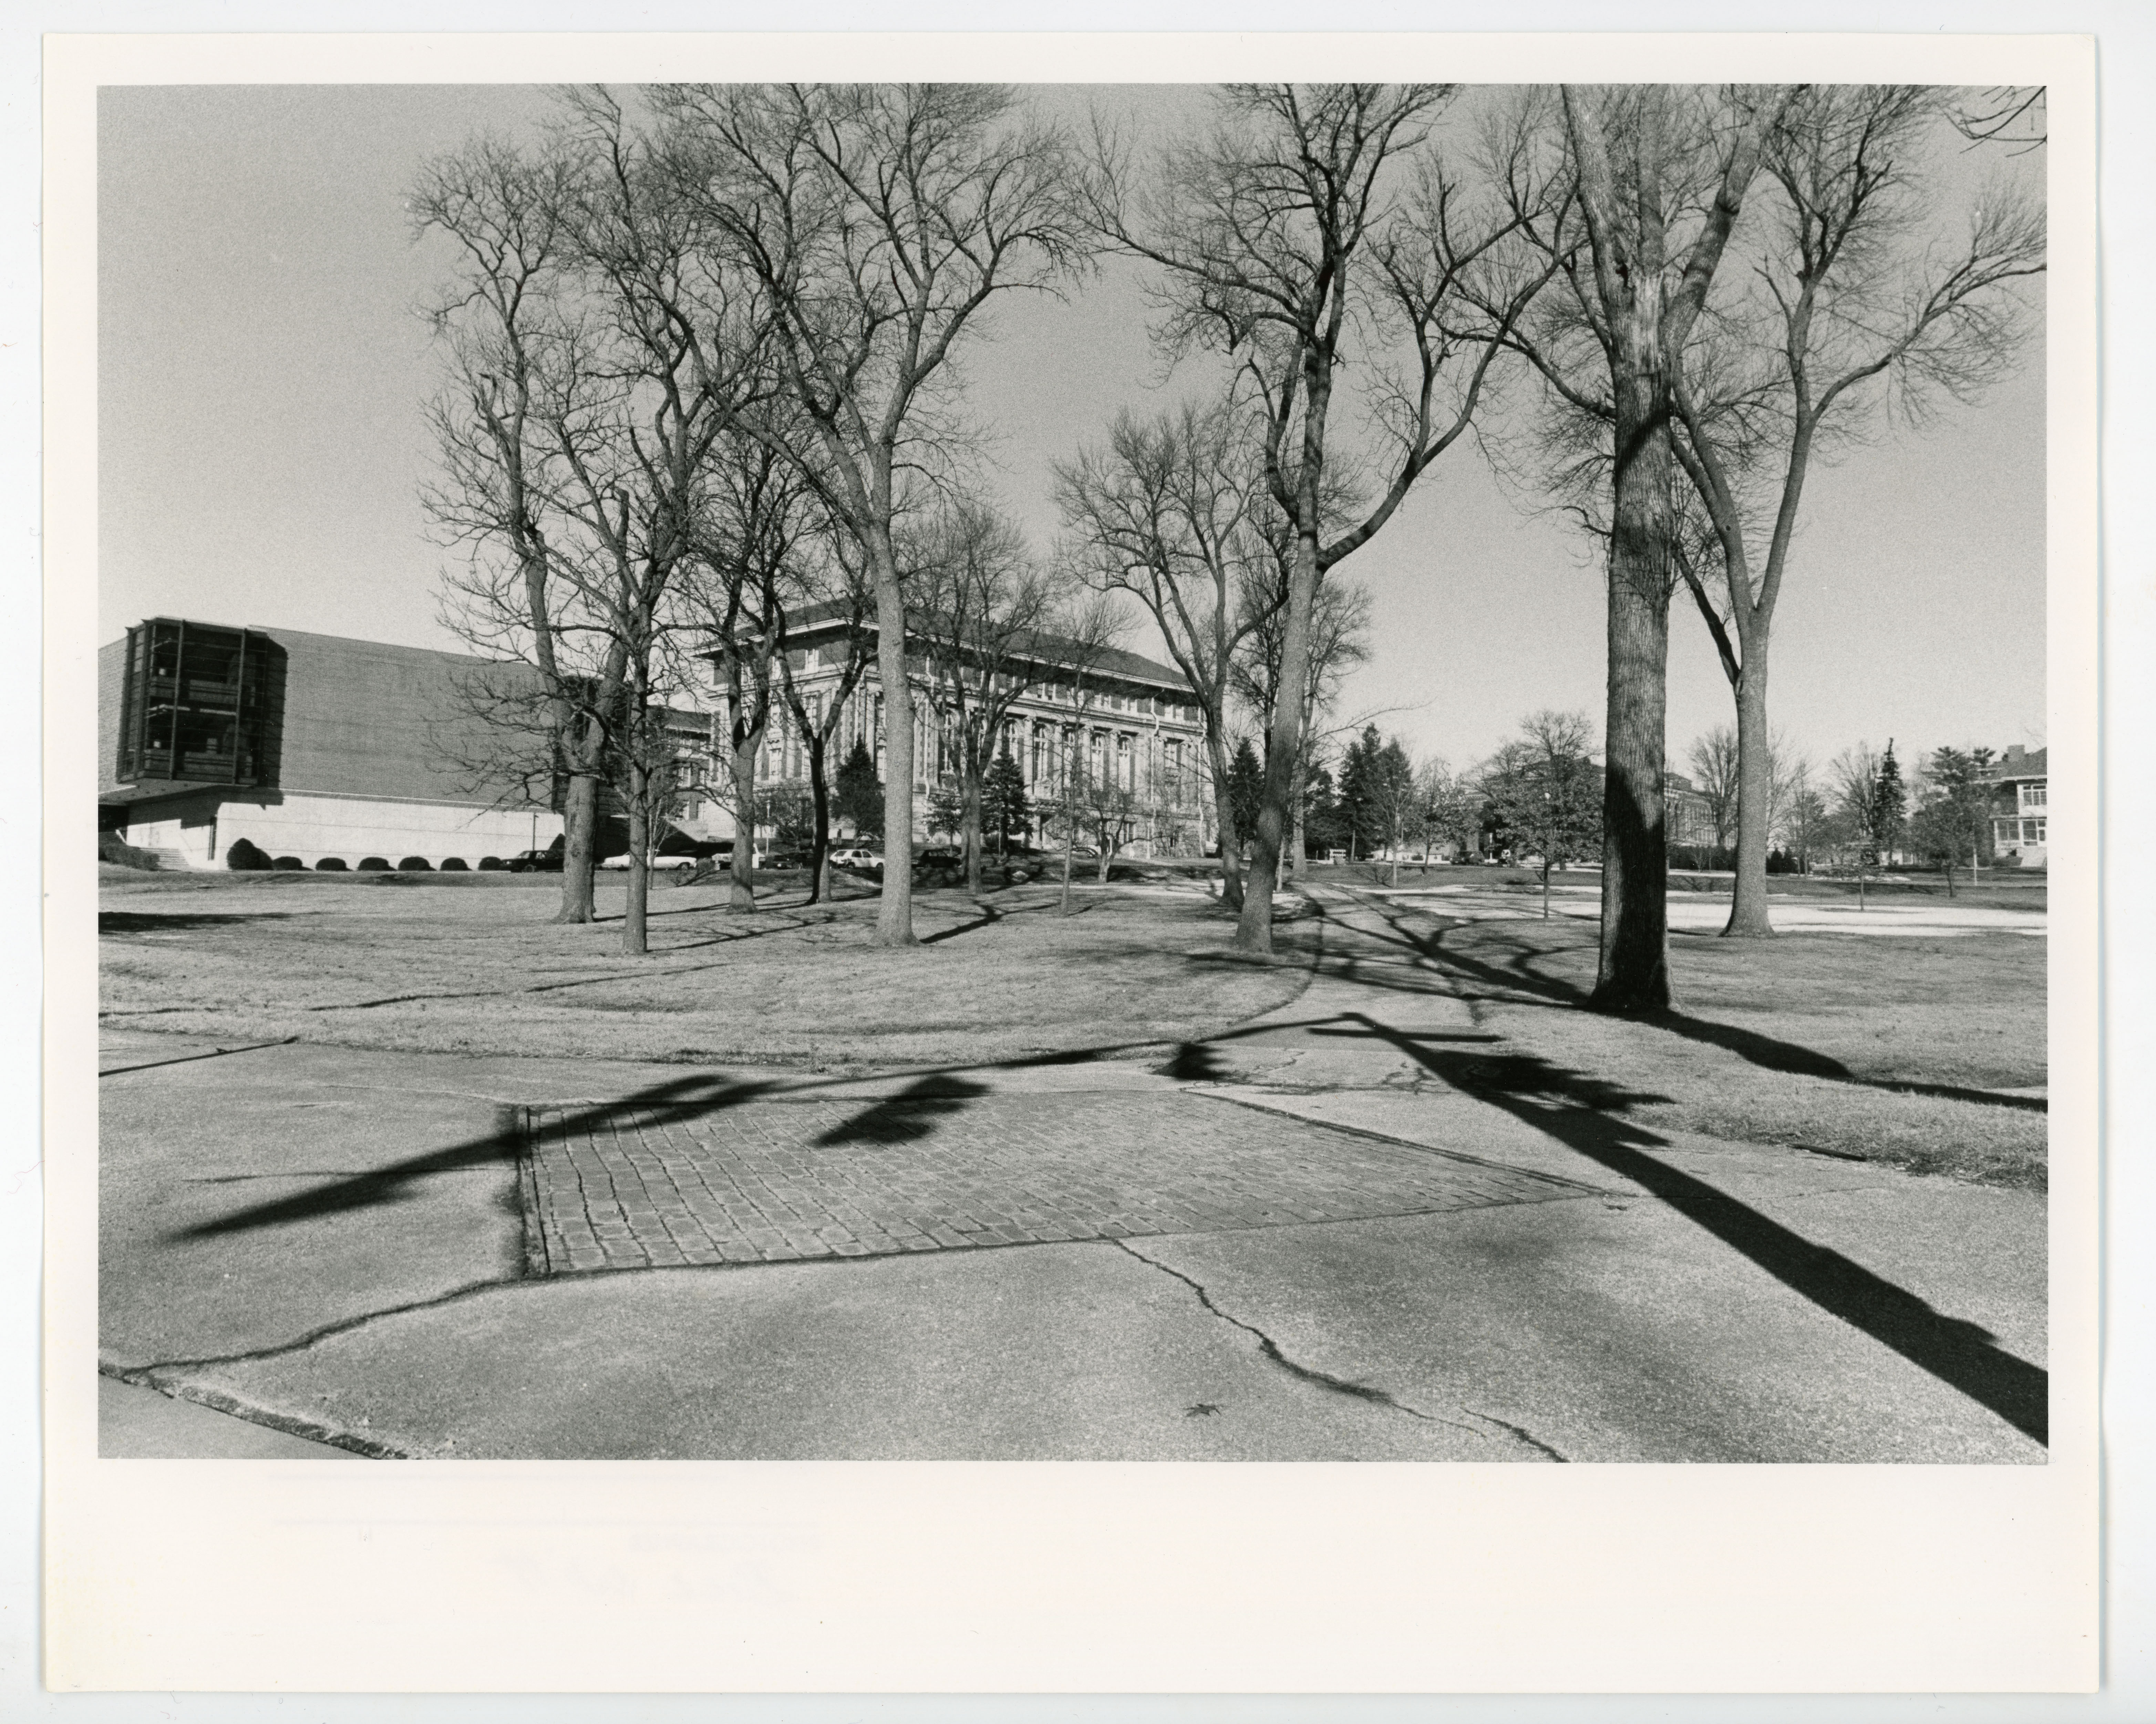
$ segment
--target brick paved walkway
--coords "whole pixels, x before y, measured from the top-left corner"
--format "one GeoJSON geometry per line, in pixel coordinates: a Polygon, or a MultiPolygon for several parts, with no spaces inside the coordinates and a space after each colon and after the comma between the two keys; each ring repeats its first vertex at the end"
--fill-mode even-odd
{"type": "Polygon", "coordinates": [[[1188,1095],[1088,1093],[1016,1095],[970,1095],[973,1085],[930,1081],[892,1101],[811,1099],[746,1103],[685,1121],[624,1109],[529,1109],[523,1184],[531,1269],[541,1273],[691,1264],[744,1263],[1257,1228],[1548,1201],[1588,1195],[1590,1188],[1188,1095]]]}

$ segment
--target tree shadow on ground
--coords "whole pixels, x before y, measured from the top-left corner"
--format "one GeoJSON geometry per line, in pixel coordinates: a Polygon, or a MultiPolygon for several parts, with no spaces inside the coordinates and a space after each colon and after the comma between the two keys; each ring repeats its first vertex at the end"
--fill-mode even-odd
{"type": "MultiPolygon", "coordinates": [[[[1866,1077],[1825,1053],[1750,1029],[1706,1019],[1680,1011],[1627,1014],[1633,1020],[1729,1052],[1761,1069],[1892,1093],[1910,1094],[2023,1111],[2048,1112],[2046,1098],[2016,1095],[1972,1087],[1913,1080],[1866,1077]]],[[[1516,991],[1515,1002],[1591,1009],[1588,990],[1536,967],[1533,960],[1545,955],[1530,946],[1515,945],[1509,957],[1496,962],[1466,952],[1447,938],[1471,924],[1452,922],[1429,935],[1419,934],[1391,912],[1379,911],[1393,934],[1371,936],[1418,952],[1435,962],[1491,988],[1516,991]]]]}
{"type": "Polygon", "coordinates": [[[921,1078],[898,1094],[876,1101],[860,1113],[819,1135],[815,1142],[824,1147],[850,1143],[888,1144],[916,1141],[932,1134],[940,1121],[961,1111],[970,1101],[990,1093],[987,1085],[955,1075],[941,1074],[921,1078]]]}
{"type": "Polygon", "coordinates": [[[185,911],[164,913],[100,911],[98,916],[98,931],[101,936],[161,931],[287,919],[295,915],[310,913],[290,911],[270,911],[234,913],[228,912],[185,911]]]}
{"type": "MultiPolygon", "coordinates": [[[[413,1200],[418,1181],[490,1165],[512,1165],[524,1154],[527,1126],[525,1109],[506,1106],[498,1109],[495,1131],[427,1154],[408,1158],[275,1202],[253,1205],[167,1235],[176,1241],[223,1236],[413,1200]]],[[[629,1122],[664,1125],[694,1119],[745,1102],[776,1087],[771,1080],[736,1080],[699,1075],[652,1085],[618,1101],[571,1110],[546,1127],[550,1135],[603,1130],[629,1122]]]]}
{"type": "Polygon", "coordinates": [[[1814,1244],[1746,1203],[1644,1152],[1669,1147],[1667,1141],[1621,1116],[1625,1109],[1662,1100],[1527,1054],[1491,1055],[1453,1052],[1402,1034],[1360,1013],[1348,1013],[1364,1034],[1390,1044],[1455,1088],[1506,1111],[1609,1170],[1638,1184],[1821,1309],[1851,1325],[1990,1411],[2034,1440],[2048,1447],[2048,1373],[2001,1349],[1991,1331],[1950,1316],[1831,1249],[1814,1244]]]}

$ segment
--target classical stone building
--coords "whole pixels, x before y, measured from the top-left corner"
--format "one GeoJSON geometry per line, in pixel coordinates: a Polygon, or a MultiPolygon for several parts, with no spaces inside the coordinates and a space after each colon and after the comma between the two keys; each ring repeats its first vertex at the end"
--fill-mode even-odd
{"type": "MultiPolygon", "coordinates": [[[[1127,851],[1138,856],[1199,853],[1213,836],[1200,715],[1188,683],[1179,671],[1120,649],[1085,654],[1082,675],[1073,666],[1080,656],[1068,640],[1044,634],[1029,640],[1025,675],[1034,686],[1014,702],[999,740],[1018,766],[1035,808],[1054,798],[1073,761],[1083,759],[1091,781],[1112,784],[1128,795],[1132,813],[1127,851]]],[[[913,682],[915,839],[927,839],[929,793],[957,777],[959,753],[948,716],[938,715],[926,664],[916,659],[910,666],[913,682]]],[[[844,678],[849,622],[835,613],[811,612],[791,629],[789,649],[795,681],[813,716],[820,719],[844,678]]],[[[857,739],[865,741],[881,777],[889,776],[882,693],[874,668],[875,629],[867,629],[870,667],[851,692],[828,752],[827,768],[834,775],[857,739]]],[[[759,788],[801,787],[808,770],[799,727],[778,700],[758,770],[759,788]]],[[[684,826],[707,828],[717,810],[691,797],[679,811],[684,826]]],[[[713,747],[710,761],[693,764],[685,776],[722,782],[723,764],[713,747]]],[[[714,663],[713,680],[700,695],[716,711],[724,699],[714,663]]]]}

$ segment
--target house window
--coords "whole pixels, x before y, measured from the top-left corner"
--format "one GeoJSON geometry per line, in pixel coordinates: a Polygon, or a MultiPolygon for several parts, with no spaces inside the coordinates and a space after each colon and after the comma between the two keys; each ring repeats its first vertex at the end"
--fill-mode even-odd
{"type": "Polygon", "coordinates": [[[1116,738],[1116,784],[1125,791],[1134,790],[1135,756],[1132,735],[1120,732],[1116,738]]]}
{"type": "Polygon", "coordinates": [[[2047,784],[2024,785],[2021,788],[2021,807],[2025,809],[2046,807],[2047,803],[2047,784]]]}
{"type": "Polygon", "coordinates": [[[2041,845],[2046,842],[2046,820],[2040,819],[2025,820],[2021,823],[2022,839],[2025,844],[2041,845]]]}

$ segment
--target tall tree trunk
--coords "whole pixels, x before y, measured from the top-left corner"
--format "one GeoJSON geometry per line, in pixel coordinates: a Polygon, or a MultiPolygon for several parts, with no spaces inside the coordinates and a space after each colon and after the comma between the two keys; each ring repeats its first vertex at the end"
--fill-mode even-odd
{"type": "Polygon", "coordinates": [[[1222,902],[1226,907],[1240,911],[1244,900],[1240,850],[1241,838],[1236,825],[1229,781],[1229,762],[1223,742],[1217,735],[1209,735],[1207,741],[1214,788],[1215,812],[1223,876],[1222,902]]]}
{"type": "Polygon", "coordinates": [[[877,942],[888,947],[916,944],[911,922],[914,736],[911,693],[906,668],[905,610],[892,552],[887,541],[879,546],[876,585],[879,680],[883,693],[885,754],[885,865],[880,890],[877,928],[877,942]]]}
{"type": "Polygon", "coordinates": [[[980,776],[968,762],[962,765],[961,782],[962,840],[968,895],[978,897],[982,891],[982,801],[980,776]]]}
{"type": "Polygon", "coordinates": [[[629,847],[628,889],[622,940],[622,952],[631,956],[646,954],[649,883],[647,860],[649,846],[648,773],[634,757],[629,765],[627,822],[629,847]]]}
{"type": "Polygon", "coordinates": [[[1308,859],[1306,839],[1307,745],[1309,715],[1305,716],[1303,746],[1299,748],[1293,789],[1291,839],[1288,851],[1290,871],[1300,875],[1307,870],[1308,859]]]}
{"type": "Polygon", "coordinates": [[[1766,694],[1768,675],[1764,630],[1744,644],[1743,665],[1736,692],[1738,763],[1738,843],[1731,915],[1722,933],[1725,937],[1762,938],[1773,936],[1767,894],[1767,862],[1771,771],[1766,694]]]}
{"type": "Polygon", "coordinates": [[[564,850],[562,902],[554,921],[558,923],[586,923],[595,920],[594,887],[594,843],[598,803],[599,779],[598,772],[578,763],[568,772],[564,793],[564,850]]]}
{"type": "Polygon", "coordinates": [[[739,911],[753,911],[756,902],[754,886],[754,858],[757,826],[755,795],[757,758],[762,750],[764,731],[760,728],[741,733],[732,751],[731,767],[735,808],[735,840],[731,867],[730,908],[739,911]]]}
{"type": "Polygon", "coordinates": [[[820,726],[805,726],[804,742],[812,801],[812,833],[810,881],[808,902],[812,905],[820,902],[829,891],[829,788],[825,776],[826,736],[820,726]]]}
{"type": "Polygon", "coordinates": [[[1664,785],[1670,587],[1671,465],[1666,393],[1659,374],[1655,315],[1645,308],[1630,348],[1640,361],[1625,366],[1616,393],[1614,511],[1608,572],[1606,757],[1604,806],[1604,861],[1598,979],[1590,1002],[1602,1010],[1652,1013],[1671,1006],[1666,928],[1667,858],[1664,785]]]}
{"type": "Polygon", "coordinates": [[[1283,631],[1280,683],[1276,693],[1265,761],[1265,791],[1259,811],[1250,865],[1245,881],[1245,899],[1234,943],[1237,950],[1260,956],[1272,953],[1273,902],[1285,845],[1291,830],[1290,817],[1301,739],[1301,721],[1308,673],[1308,645],[1317,572],[1315,529],[1300,535],[1289,585],[1287,614],[1283,631]]]}

